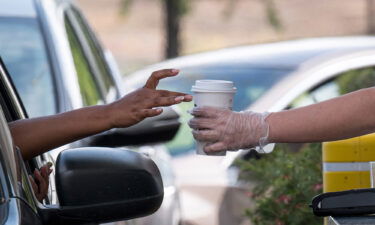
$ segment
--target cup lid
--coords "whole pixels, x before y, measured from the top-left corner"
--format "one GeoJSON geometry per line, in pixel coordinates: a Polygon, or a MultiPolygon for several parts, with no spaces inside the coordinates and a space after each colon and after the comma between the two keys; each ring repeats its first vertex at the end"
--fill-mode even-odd
{"type": "Polygon", "coordinates": [[[235,89],[234,84],[232,81],[220,80],[196,80],[195,85],[193,85],[191,90],[194,92],[236,92],[236,87],[235,89]]]}

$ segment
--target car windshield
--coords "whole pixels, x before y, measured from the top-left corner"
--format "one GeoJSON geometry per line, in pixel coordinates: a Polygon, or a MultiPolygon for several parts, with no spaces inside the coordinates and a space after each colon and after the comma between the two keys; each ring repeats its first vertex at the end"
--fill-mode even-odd
{"type": "MultiPolygon", "coordinates": [[[[178,76],[161,80],[161,81],[158,87],[161,89],[166,89],[180,92],[191,93],[191,88],[195,81],[201,79],[205,79],[232,80],[237,88],[237,92],[234,99],[233,110],[238,111],[244,110],[247,108],[275,85],[275,84],[292,71],[292,68],[276,68],[255,66],[253,65],[219,64],[221,65],[213,65],[185,68],[181,68],[181,74],[178,76]]],[[[191,131],[186,122],[192,117],[186,112],[193,107],[193,103],[184,103],[176,106],[178,107],[181,113],[181,126],[176,136],[171,142],[167,143],[167,147],[172,155],[175,155],[187,152],[195,149],[195,142],[191,135],[191,131]]]]}
{"type": "Polygon", "coordinates": [[[43,40],[41,29],[36,19],[30,18],[10,18],[0,17],[0,54],[4,61],[7,67],[11,77],[24,104],[27,112],[30,117],[43,116],[56,113],[55,95],[52,75],[46,51],[45,43],[43,40]]]}

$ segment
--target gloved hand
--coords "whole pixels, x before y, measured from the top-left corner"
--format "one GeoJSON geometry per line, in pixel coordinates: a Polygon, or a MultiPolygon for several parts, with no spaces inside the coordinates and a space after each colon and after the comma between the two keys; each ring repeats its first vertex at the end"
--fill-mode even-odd
{"type": "Polygon", "coordinates": [[[236,112],[226,109],[210,107],[200,107],[192,109],[191,113],[194,117],[189,122],[189,126],[193,129],[192,133],[196,140],[209,143],[203,148],[206,153],[229,150],[250,149],[259,146],[258,152],[262,152],[263,148],[268,142],[268,138],[269,126],[265,119],[270,113],[257,113],[249,111],[240,112],[236,112]]]}

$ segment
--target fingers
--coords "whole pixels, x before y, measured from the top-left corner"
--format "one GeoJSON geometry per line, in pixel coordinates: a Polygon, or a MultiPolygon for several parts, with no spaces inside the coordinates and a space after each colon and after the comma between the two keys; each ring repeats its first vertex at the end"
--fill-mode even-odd
{"type": "Polygon", "coordinates": [[[46,178],[43,177],[38,170],[35,170],[34,173],[35,180],[37,181],[38,185],[38,191],[39,189],[38,196],[39,194],[38,199],[40,201],[46,196],[48,189],[49,179],[48,177],[46,178]]]}
{"type": "Polygon", "coordinates": [[[43,178],[44,177],[46,179],[48,179],[50,174],[52,173],[52,169],[50,168],[54,165],[50,162],[49,162],[40,168],[40,172],[43,178]]]}
{"type": "Polygon", "coordinates": [[[217,131],[213,130],[193,130],[192,133],[195,139],[204,142],[214,142],[218,140],[219,139],[219,135],[217,131]]]}
{"type": "Polygon", "coordinates": [[[180,92],[177,92],[165,90],[157,90],[157,91],[160,95],[160,96],[164,97],[175,96],[184,96],[188,95],[188,94],[180,92]]]}
{"type": "Polygon", "coordinates": [[[45,179],[48,178],[49,174],[48,175],[49,170],[48,172],[49,168],[46,166],[44,166],[40,168],[40,172],[41,176],[45,179]]]}
{"type": "Polygon", "coordinates": [[[183,102],[184,101],[185,102],[189,102],[193,100],[193,96],[189,95],[185,95],[184,98],[183,102]]]}
{"type": "Polygon", "coordinates": [[[43,186],[44,184],[45,186],[46,180],[41,174],[38,170],[34,170],[34,174],[35,180],[39,183],[39,187],[43,186]]]}
{"type": "Polygon", "coordinates": [[[195,130],[206,129],[210,129],[215,127],[215,123],[211,120],[213,119],[209,119],[197,117],[198,118],[192,118],[188,123],[189,127],[195,130]]]}
{"type": "Polygon", "coordinates": [[[197,108],[193,108],[192,112],[191,110],[191,115],[195,116],[196,117],[216,118],[222,114],[229,110],[227,109],[218,108],[212,107],[195,107],[197,108]]]}
{"type": "Polygon", "coordinates": [[[152,107],[171,106],[169,105],[177,104],[182,102],[184,98],[183,96],[179,96],[177,97],[164,97],[156,98],[153,103],[152,107]]]}
{"type": "Polygon", "coordinates": [[[223,142],[216,142],[218,143],[210,144],[209,144],[204,147],[204,151],[207,153],[214,152],[218,152],[228,150],[226,146],[223,142]]]}
{"type": "Polygon", "coordinates": [[[159,115],[163,112],[163,109],[159,108],[155,109],[145,109],[140,111],[141,115],[143,118],[152,117],[159,115]]]}
{"type": "Polygon", "coordinates": [[[184,101],[191,101],[193,98],[194,97],[190,95],[185,93],[179,92],[170,91],[166,90],[157,90],[157,91],[160,95],[162,97],[177,96],[175,97],[179,96],[183,96],[184,97],[184,101]]]}
{"type": "Polygon", "coordinates": [[[144,87],[146,88],[155,89],[156,89],[157,85],[158,85],[159,81],[160,80],[164,78],[174,76],[178,74],[179,72],[179,70],[175,69],[163,69],[165,70],[161,70],[153,72],[147,81],[144,87]]]}
{"type": "Polygon", "coordinates": [[[30,175],[29,174],[29,179],[32,186],[32,188],[35,194],[39,193],[39,189],[37,185],[34,180],[34,178],[30,175]]]}

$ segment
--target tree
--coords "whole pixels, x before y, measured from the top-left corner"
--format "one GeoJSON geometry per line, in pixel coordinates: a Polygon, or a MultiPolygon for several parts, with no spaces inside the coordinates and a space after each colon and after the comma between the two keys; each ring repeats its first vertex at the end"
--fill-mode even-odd
{"type": "MultiPolygon", "coordinates": [[[[181,47],[181,39],[180,35],[181,25],[181,21],[184,15],[188,12],[189,8],[189,2],[193,0],[159,0],[162,1],[163,6],[164,24],[164,28],[166,40],[165,45],[165,53],[164,51],[165,58],[171,58],[179,56],[181,47]]],[[[281,30],[282,26],[281,22],[278,15],[274,0],[258,0],[264,3],[267,19],[270,25],[276,30],[281,30]]],[[[122,0],[122,5],[121,9],[122,13],[126,13],[130,8],[134,0],[122,0]]],[[[229,6],[226,12],[228,16],[233,12],[234,6],[238,0],[228,0],[229,6]]]]}
{"type": "Polygon", "coordinates": [[[375,4],[374,0],[367,0],[366,3],[366,8],[367,12],[366,17],[367,15],[367,33],[370,34],[375,34],[375,4]]]}
{"type": "Polygon", "coordinates": [[[162,0],[164,4],[165,16],[165,23],[164,21],[166,41],[165,56],[166,58],[170,58],[175,57],[179,55],[181,46],[180,35],[181,20],[182,16],[186,13],[188,8],[187,5],[189,0],[162,0]]]}
{"type": "MultiPolygon", "coordinates": [[[[181,28],[181,20],[183,16],[187,13],[189,7],[188,6],[189,0],[161,0],[163,5],[164,25],[165,35],[166,39],[165,48],[165,58],[170,58],[178,56],[180,54],[181,44],[180,30],[181,28]]],[[[131,6],[134,0],[122,0],[122,5],[121,9],[122,13],[126,13],[131,6]]]]}

